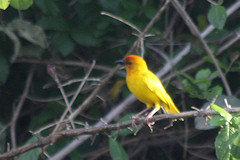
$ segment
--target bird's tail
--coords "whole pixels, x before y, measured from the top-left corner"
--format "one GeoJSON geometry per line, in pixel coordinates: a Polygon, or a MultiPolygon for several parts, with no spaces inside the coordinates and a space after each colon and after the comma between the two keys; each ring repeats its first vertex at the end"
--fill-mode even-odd
{"type": "Polygon", "coordinates": [[[162,104],[166,112],[171,114],[174,113],[180,113],[180,112],[176,106],[175,105],[173,101],[169,95],[165,95],[165,97],[163,98],[165,98],[163,102],[165,103],[162,104]]]}
{"type": "MultiPolygon", "coordinates": [[[[166,105],[165,103],[163,106],[166,111],[167,112],[171,114],[177,113],[181,113],[180,112],[172,100],[170,96],[169,97],[169,98],[166,105]]],[[[185,119],[182,118],[177,119],[183,121],[185,119]]],[[[176,122],[178,120],[176,119],[175,119],[176,122]]]]}
{"type": "Polygon", "coordinates": [[[165,106],[166,111],[169,113],[180,113],[180,112],[172,100],[170,100],[170,102],[169,100],[166,108],[165,106]]]}

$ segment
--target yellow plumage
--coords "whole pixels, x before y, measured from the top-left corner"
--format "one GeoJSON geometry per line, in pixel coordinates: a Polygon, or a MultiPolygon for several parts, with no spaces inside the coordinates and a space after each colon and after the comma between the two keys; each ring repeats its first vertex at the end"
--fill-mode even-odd
{"type": "MultiPolygon", "coordinates": [[[[148,115],[145,119],[148,125],[151,130],[151,132],[153,131],[152,126],[155,123],[149,123],[148,120],[151,117],[158,111],[161,109],[165,112],[168,113],[181,113],[175,105],[171,98],[166,91],[158,77],[148,69],[148,67],[144,59],[143,60],[140,56],[134,55],[129,55],[124,60],[116,61],[119,63],[125,66],[127,73],[126,79],[127,85],[129,89],[141,102],[145,103],[148,109],[153,108],[154,108],[148,115]]],[[[141,112],[132,118],[135,118],[148,110],[146,109],[141,112]]],[[[133,125],[135,125],[135,121],[133,119],[133,125]]],[[[180,120],[184,120],[182,119],[180,118],[180,120]]]]}
{"type": "Polygon", "coordinates": [[[125,65],[127,72],[126,81],[129,89],[140,101],[146,104],[148,108],[156,107],[159,111],[162,106],[166,112],[171,113],[179,113],[178,109],[175,105],[171,98],[166,91],[158,77],[148,69],[147,65],[145,61],[145,60],[138,56],[134,55],[128,55],[123,61],[127,64],[125,65]]]}

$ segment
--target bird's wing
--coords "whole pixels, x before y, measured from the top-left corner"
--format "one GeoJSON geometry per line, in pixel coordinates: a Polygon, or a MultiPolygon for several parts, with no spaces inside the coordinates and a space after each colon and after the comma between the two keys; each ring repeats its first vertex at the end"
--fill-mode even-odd
{"type": "Polygon", "coordinates": [[[149,72],[149,74],[145,76],[145,82],[148,88],[155,94],[159,97],[163,104],[160,104],[165,108],[167,112],[172,113],[178,113],[179,111],[176,107],[174,103],[171,98],[166,91],[161,82],[156,75],[151,72],[149,72]]]}
{"type": "Polygon", "coordinates": [[[166,104],[168,104],[168,98],[167,100],[168,95],[165,89],[160,81],[156,75],[150,72],[149,71],[148,75],[143,76],[145,77],[144,80],[145,78],[145,83],[150,90],[159,97],[162,102],[166,104]]]}

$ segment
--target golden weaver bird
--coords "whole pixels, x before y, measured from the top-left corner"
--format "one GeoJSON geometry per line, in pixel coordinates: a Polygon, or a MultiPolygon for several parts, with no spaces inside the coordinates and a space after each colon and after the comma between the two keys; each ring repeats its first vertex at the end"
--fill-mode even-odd
{"type": "Polygon", "coordinates": [[[146,104],[147,108],[135,116],[133,118],[137,117],[148,110],[152,108],[154,108],[147,116],[145,120],[146,120],[148,125],[152,132],[152,125],[155,123],[148,123],[148,119],[150,118],[157,112],[162,108],[162,110],[166,113],[181,113],[175,105],[173,101],[166,91],[158,77],[152,72],[149,70],[147,65],[144,59],[139,56],[135,55],[129,55],[122,60],[115,61],[119,64],[124,65],[127,72],[126,81],[128,87],[131,92],[135,95],[137,99],[146,104]]]}

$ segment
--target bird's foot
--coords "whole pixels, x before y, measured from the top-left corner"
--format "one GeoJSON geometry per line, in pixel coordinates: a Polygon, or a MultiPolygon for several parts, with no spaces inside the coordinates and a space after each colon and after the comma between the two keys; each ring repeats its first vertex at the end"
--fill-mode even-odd
{"type": "Polygon", "coordinates": [[[173,122],[176,120],[171,120],[169,125],[165,126],[164,129],[165,130],[173,126],[173,122]]]}
{"type": "Polygon", "coordinates": [[[137,118],[140,118],[138,117],[149,110],[149,108],[146,108],[134,116],[132,116],[133,121],[132,122],[132,126],[133,126],[137,128],[136,121],[137,118]]]}
{"type": "Polygon", "coordinates": [[[136,122],[139,117],[140,116],[134,115],[136,116],[132,116],[132,120],[133,118],[132,122],[132,126],[136,127],[137,129],[137,125],[136,122]]]}
{"type": "Polygon", "coordinates": [[[156,123],[154,122],[149,122],[149,117],[146,117],[144,121],[145,121],[145,122],[148,126],[150,129],[151,134],[153,131],[153,127],[152,126],[156,123]]]}

